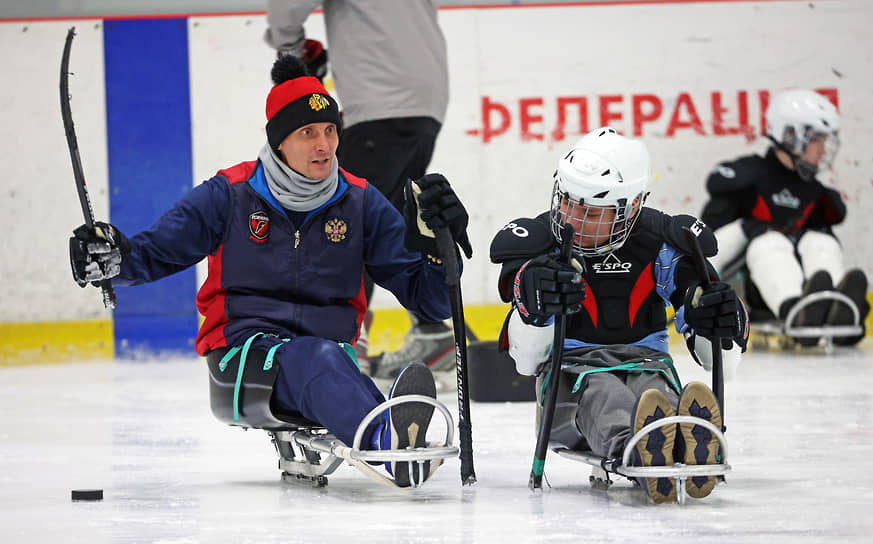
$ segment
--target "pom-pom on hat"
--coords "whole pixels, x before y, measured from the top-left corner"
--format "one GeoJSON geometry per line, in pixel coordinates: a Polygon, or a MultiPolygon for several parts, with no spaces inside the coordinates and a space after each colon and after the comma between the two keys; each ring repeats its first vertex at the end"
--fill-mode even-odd
{"type": "Polygon", "coordinates": [[[328,94],[321,82],[315,77],[309,76],[304,65],[300,59],[286,54],[275,61],[271,73],[274,84],[266,100],[266,117],[268,121],[266,127],[267,139],[272,149],[277,150],[280,143],[291,133],[302,126],[314,123],[329,122],[336,124],[338,133],[341,127],[339,111],[336,100],[328,94]]]}

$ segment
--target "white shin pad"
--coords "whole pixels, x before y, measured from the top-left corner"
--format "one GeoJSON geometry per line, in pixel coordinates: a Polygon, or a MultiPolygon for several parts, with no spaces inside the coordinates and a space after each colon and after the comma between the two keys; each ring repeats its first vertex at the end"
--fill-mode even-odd
{"type": "Polygon", "coordinates": [[[815,231],[807,231],[799,240],[797,244],[797,250],[807,279],[819,270],[827,271],[835,284],[841,280],[845,272],[843,262],[842,250],[838,241],[831,235],[815,231]]]}
{"type": "Polygon", "coordinates": [[[770,231],[755,238],[749,243],[746,254],[746,264],[751,279],[757,287],[766,305],[778,317],[780,305],[788,298],[801,295],[804,278],[803,271],[794,253],[794,244],[784,235],[775,231],[770,231]]]}

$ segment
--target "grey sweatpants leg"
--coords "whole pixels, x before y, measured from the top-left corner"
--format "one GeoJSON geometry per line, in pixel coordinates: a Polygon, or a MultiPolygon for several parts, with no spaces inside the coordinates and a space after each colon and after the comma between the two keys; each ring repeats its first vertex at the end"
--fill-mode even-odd
{"type": "Polygon", "coordinates": [[[583,389],[576,417],[576,422],[593,454],[610,458],[621,457],[626,444],[632,435],[631,418],[636,401],[645,390],[653,388],[662,391],[674,408],[678,405],[678,395],[659,372],[639,372],[615,374],[606,372],[588,374],[584,379],[583,389]]]}

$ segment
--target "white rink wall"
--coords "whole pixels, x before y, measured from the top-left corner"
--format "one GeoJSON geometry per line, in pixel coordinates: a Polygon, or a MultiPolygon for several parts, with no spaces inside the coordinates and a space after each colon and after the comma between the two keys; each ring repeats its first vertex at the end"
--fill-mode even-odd
{"type": "MultiPolygon", "coordinates": [[[[546,210],[557,158],[587,129],[608,123],[627,135],[640,135],[649,146],[657,176],[648,205],[673,213],[699,213],[705,200],[704,178],[716,162],[765,149],[762,137],[749,141],[746,133],[760,134],[766,95],[791,86],[824,89],[837,101],[842,115],[841,148],[831,181],[849,202],[849,218],[837,231],[846,249],[847,264],[873,273],[870,219],[873,128],[873,39],[870,32],[873,3],[867,0],[669,2],[551,6],[453,7],[439,11],[449,49],[451,102],[430,170],[444,173],[453,184],[470,212],[474,259],[465,264],[463,283],[466,304],[496,304],[496,268],[486,258],[491,237],[508,220],[546,210]],[[566,112],[563,127],[558,124],[560,111],[566,112]]],[[[70,278],[66,241],[72,228],[82,223],[58,106],[58,70],[65,32],[74,23],[78,30],[71,60],[73,111],[86,175],[97,219],[106,219],[109,207],[102,32],[102,20],[0,22],[0,73],[5,75],[0,91],[0,142],[3,177],[0,216],[5,240],[0,249],[0,322],[22,322],[77,320],[109,317],[94,289],[79,290],[70,278]]],[[[237,161],[254,159],[264,137],[264,106],[273,52],[262,42],[265,15],[188,17],[193,172],[192,186],[237,161]]],[[[310,36],[323,40],[322,16],[312,15],[306,25],[310,36]]],[[[374,307],[395,307],[390,296],[379,292],[374,307]]],[[[109,219],[123,227],[124,217],[109,219]]]]}

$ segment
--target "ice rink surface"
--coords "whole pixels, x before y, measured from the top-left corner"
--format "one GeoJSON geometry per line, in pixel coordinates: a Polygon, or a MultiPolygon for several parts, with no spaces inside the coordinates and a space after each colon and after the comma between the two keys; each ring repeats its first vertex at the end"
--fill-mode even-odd
{"type": "MultiPolygon", "coordinates": [[[[244,431],[221,424],[209,413],[206,365],[198,359],[140,363],[85,363],[0,369],[0,543],[10,543],[381,542],[689,542],[870,542],[873,524],[873,345],[868,338],[859,350],[747,353],[735,379],[726,384],[725,419],[732,471],[707,499],[656,506],[626,480],[619,480],[607,493],[589,487],[590,467],[550,454],[545,467],[551,486],[538,496],[528,491],[527,482],[535,442],[533,403],[472,403],[472,417],[477,485],[461,488],[458,461],[451,458],[422,489],[409,492],[378,485],[349,466],[339,467],[323,490],[281,481],[273,447],[264,431],[244,431]],[[105,499],[97,503],[71,502],[71,489],[103,488],[105,499]]],[[[673,347],[683,382],[710,379],[684,353],[684,347],[673,347]]],[[[439,396],[456,413],[454,392],[439,396]]]]}

